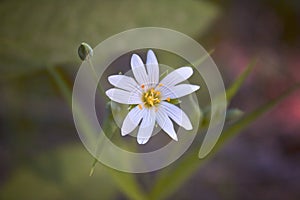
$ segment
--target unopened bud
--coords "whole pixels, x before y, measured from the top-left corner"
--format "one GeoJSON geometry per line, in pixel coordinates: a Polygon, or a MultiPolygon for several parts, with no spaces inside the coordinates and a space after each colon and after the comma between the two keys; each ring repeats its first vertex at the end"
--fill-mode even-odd
{"type": "Polygon", "coordinates": [[[90,57],[94,56],[93,55],[93,50],[90,45],[87,45],[89,44],[82,42],[84,43],[81,43],[78,49],[78,54],[81,60],[84,61],[90,57]]]}

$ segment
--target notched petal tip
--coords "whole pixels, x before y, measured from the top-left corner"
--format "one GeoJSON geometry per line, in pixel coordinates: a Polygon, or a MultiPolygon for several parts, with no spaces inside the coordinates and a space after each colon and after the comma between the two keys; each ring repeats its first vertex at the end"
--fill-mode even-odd
{"type": "Polygon", "coordinates": [[[132,59],[130,60],[135,59],[140,57],[136,54],[132,54],[131,58],[132,59]]]}
{"type": "Polygon", "coordinates": [[[151,49],[149,49],[147,53],[147,54],[151,53],[154,54],[153,50],[151,49]]]}
{"type": "Polygon", "coordinates": [[[194,92],[200,89],[200,86],[198,85],[191,85],[192,89],[194,92]]]}
{"type": "Polygon", "coordinates": [[[177,72],[181,74],[179,75],[182,75],[185,80],[186,80],[192,76],[193,74],[193,68],[189,66],[186,66],[179,68],[177,72]]]}
{"type": "Polygon", "coordinates": [[[113,85],[115,82],[115,80],[118,75],[110,75],[108,78],[109,83],[113,85]]]}
{"type": "Polygon", "coordinates": [[[172,130],[168,130],[164,129],[164,130],[170,138],[176,141],[178,141],[178,138],[176,133],[173,128],[172,126],[172,130]]]}
{"type": "Polygon", "coordinates": [[[185,73],[190,74],[192,75],[193,73],[193,68],[189,66],[184,66],[180,68],[178,68],[184,71],[185,73]]]}
{"type": "Polygon", "coordinates": [[[178,138],[176,134],[172,137],[173,140],[178,141],[178,138]]]}
{"type": "Polygon", "coordinates": [[[144,64],[142,60],[139,55],[135,54],[133,54],[131,58],[131,66],[135,68],[137,67],[141,67],[145,65],[144,64]]]}
{"type": "Polygon", "coordinates": [[[187,130],[192,130],[193,128],[193,127],[190,121],[186,122],[186,123],[183,128],[187,130]]]}
{"type": "Polygon", "coordinates": [[[124,136],[128,135],[130,133],[126,131],[122,129],[121,129],[121,135],[124,136]]]}
{"type": "Polygon", "coordinates": [[[193,128],[193,127],[189,118],[188,119],[188,115],[187,117],[184,121],[183,125],[181,126],[186,130],[192,130],[193,128]]]}
{"type": "Polygon", "coordinates": [[[138,144],[145,144],[149,141],[149,137],[148,139],[146,138],[138,138],[137,140],[138,144]]]}
{"type": "Polygon", "coordinates": [[[110,89],[105,92],[105,93],[111,100],[111,98],[113,95],[112,96],[113,90],[114,89],[110,89]]]}
{"type": "Polygon", "coordinates": [[[192,76],[193,72],[193,71],[192,67],[186,66],[184,66],[176,69],[170,73],[164,78],[161,81],[161,83],[167,86],[174,86],[186,80],[192,76]]]}
{"type": "Polygon", "coordinates": [[[157,64],[157,59],[155,53],[150,49],[149,51],[148,49],[147,56],[147,64],[153,63],[151,64],[157,64]]]}

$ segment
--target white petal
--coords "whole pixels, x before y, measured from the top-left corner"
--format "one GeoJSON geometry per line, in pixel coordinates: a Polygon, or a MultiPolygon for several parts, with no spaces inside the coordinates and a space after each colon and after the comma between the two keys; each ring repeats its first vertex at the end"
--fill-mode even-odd
{"type": "Polygon", "coordinates": [[[166,111],[161,107],[160,107],[156,114],[156,120],[158,124],[170,137],[176,141],[178,141],[178,139],[175,131],[174,128],[172,121],[171,121],[166,113],[166,111]]]}
{"type": "Polygon", "coordinates": [[[164,78],[160,83],[167,86],[173,86],[188,79],[193,73],[193,71],[191,67],[182,67],[173,71],[164,78]]]}
{"type": "Polygon", "coordinates": [[[146,109],[139,109],[138,106],[136,106],[129,112],[123,122],[121,129],[121,135],[124,136],[128,134],[134,130],[138,125],[145,113],[146,109]]]}
{"type": "Polygon", "coordinates": [[[122,89],[129,91],[139,90],[140,87],[138,85],[134,79],[130,77],[123,75],[112,75],[108,77],[108,81],[114,86],[119,88],[122,89]]]}
{"type": "Polygon", "coordinates": [[[169,88],[167,87],[162,87],[162,90],[160,90],[162,95],[162,100],[164,100],[168,98],[174,99],[182,97],[192,93],[200,88],[200,86],[188,84],[181,84],[169,88]]]}
{"type": "Polygon", "coordinates": [[[142,103],[142,101],[139,93],[135,92],[130,92],[119,89],[113,88],[106,91],[106,95],[113,101],[124,104],[138,104],[142,103]]]}
{"type": "Polygon", "coordinates": [[[168,116],[172,119],[180,126],[181,126],[187,130],[192,130],[192,125],[188,117],[181,109],[174,105],[163,101],[162,103],[161,101],[161,106],[164,108],[168,116]]]}
{"type": "Polygon", "coordinates": [[[144,114],[143,119],[138,132],[137,137],[137,141],[139,144],[143,144],[147,143],[151,136],[154,128],[155,122],[155,114],[153,110],[151,109],[145,109],[146,111],[144,114]]]}
{"type": "Polygon", "coordinates": [[[131,65],[134,76],[138,83],[138,84],[143,85],[141,84],[147,85],[149,81],[148,80],[148,76],[146,72],[144,64],[142,60],[138,55],[134,54],[133,54],[131,58],[131,65]]]}
{"type": "Polygon", "coordinates": [[[147,53],[147,59],[146,64],[149,80],[152,83],[150,84],[156,85],[158,83],[159,79],[159,67],[157,59],[153,51],[151,50],[150,49],[147,53]]]}

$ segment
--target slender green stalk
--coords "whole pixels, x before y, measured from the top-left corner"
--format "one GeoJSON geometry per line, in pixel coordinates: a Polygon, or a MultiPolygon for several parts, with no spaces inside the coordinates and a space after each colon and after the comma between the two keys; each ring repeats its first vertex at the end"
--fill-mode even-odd
{"type": "MultiPolygon", "coordinates": [[[[118,172],[112,169],[105,167],[107,168],[109,173],[113,179],[116,184],[120,189],[129,199],[140,200],[146,200],[148,199],[144,192],[138,183],[134,175],[129,173],[118,172]]],[[[67,101],[69,106],[72,107],[72,96],[71,91],[67,84],[58,71],[54,68],[49,67],[48,70],[50,74],[53,78],[59,88],[61,93],[66,101],[67,101]]],[[[90,131],[89,127],[85,125],[84,128],[87,132],[90,131]]],[[[81,120],[83,124],[84,125],[86,119],[81,119],[81,120]]],[[[103,164],[102,167],[104,167],[103,164]]]]}

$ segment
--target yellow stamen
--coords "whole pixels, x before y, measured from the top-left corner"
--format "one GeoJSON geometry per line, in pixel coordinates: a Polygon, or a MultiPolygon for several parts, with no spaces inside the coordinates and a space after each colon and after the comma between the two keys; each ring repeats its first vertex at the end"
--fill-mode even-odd
{"type": "Polygon", "coordinates": [[[169,103],[170,101],[170,97],[167,97],[166,99],[169,103]]]}
{"type": "Polygon", "coordinates": [[[160,87],[163,86],[162,82],[161,84],[160,82],[158,86],[160,87]]]}
{"type": "Polygon", "coordinates": [[[144,93],[142,97],[142,101],[144,102],[145,107],[152,107],[156,105],[161,102],[160,98],[160,94],[162,94],[158,91],[157,91],[153,88],[149,89],[148,91],[144,93]]]}
{"type": "Polygon", "coordinates": [[[144,89],[145,87],[144,83],[143,85],[142,83],[141,88],[144,89]]]}
{"type": "Polygon", "coordinates": [[[142,105],[140,104],[139,103],[138,107],[141,111],[142,109],[142,105]]]}

